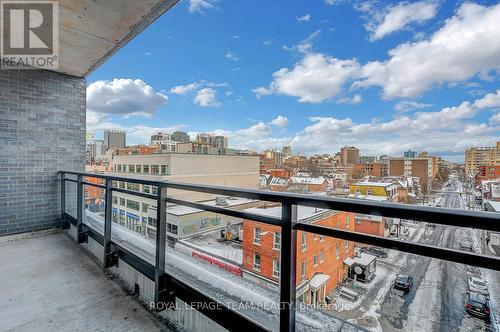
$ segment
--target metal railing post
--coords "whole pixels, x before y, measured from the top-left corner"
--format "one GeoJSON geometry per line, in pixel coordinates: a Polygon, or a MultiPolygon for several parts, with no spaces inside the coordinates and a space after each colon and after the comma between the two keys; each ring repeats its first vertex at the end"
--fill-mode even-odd
{"type": "Polygon", "coordinates": [[[280,332],[286,332],[295,331],[296,292],[296,271],[297,239],[297,233],[293,226],[297,221],[297,206],[289,203],[283,203],[282,208],[282,216],[283,224],[281,228],[281,241],[280,296],[280,332]]]}
{"type": "Polygon", "coordinates": [[[62,229],[67,229],[69,226],[69,224],[64,216],[66,211],[66,195],[65,190],[66,188],[65,173],[61,173],[61,201],[60,199],[61,205],[61,212],[60,217],[62,224],[62,229]]]}
{"type": "Polygon", "coordinates": [[[84,186],[83,185],[83,177],[82,175],[78,175],[77,180],[77,226],[76,224],[77,231],[77,243],[81,243],[86,242],[87,238],[83,231],[83,210],[84,206],[83,193],[84,186]]]}
{"type": "Polygon", "coordinates": [[[156,235],[155,279],[155,303],[159,303],[163,300],[166,286],[165,283],[165,260],[166,238],[166,208],[167,188],[159,185],[157,195],[157,212],[156,235]]]}
{"type": "Polygon", "coordinates": [[[105,212],[104,231],[103,254],[103,268],[108,268],[112,266],[116,265],[117,261],[115,254],[111,249],[112,242],[111,244],[112,210],[112,195],[113,181],[109,179],[106,180],[105,203],[105,212]]]}

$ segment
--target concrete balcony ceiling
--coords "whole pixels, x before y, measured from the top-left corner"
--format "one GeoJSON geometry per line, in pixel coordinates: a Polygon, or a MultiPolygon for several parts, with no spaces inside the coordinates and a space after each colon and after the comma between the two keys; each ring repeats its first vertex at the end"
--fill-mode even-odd
{"type": "Polygon", "coordinates": [[[103,63],[118,50],[171,7],[176,4],[179,0],[83,0],[79,1],[69,0],[59,0],[59,68],[58,72],[80,77],[86,76],[103,63]]]}

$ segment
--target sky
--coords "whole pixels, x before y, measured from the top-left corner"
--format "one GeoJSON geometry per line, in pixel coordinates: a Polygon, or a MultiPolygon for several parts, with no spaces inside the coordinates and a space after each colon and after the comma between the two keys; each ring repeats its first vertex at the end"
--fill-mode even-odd
{"type": "Polygon", "coordinates": [[[128,144],[147,144],[152,133],[184,130],[193,136],[200,131],[228,135],[230,147],[260,151],[290,144],[293,152],[308,155],[338,152],[343,145],[356,145],[363,155],[382,155],[401,156],[404,150],[427,151],[453,161],[463,161],[464,150],[472,146],[493,146],[500,138],[500,6],[499,1],[417,1],[289,0],[277,1],[182,0],[120,50],[87,78],[87,129],[102,138],[103,129],[126,129],[128,144]]]}

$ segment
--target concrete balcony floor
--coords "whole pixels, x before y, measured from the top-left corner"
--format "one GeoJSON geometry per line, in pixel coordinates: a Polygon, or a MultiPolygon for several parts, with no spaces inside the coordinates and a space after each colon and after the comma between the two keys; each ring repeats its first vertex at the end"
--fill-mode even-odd
{"type": "Polygon", "coordinates": [[[0,331],[73,331],[77,330],[102,331],[164,331],[168,329],[155,315],[147,310],[134,298],[128,295],[119,282],[106,277],[96,262],[88,256],[63,232],[39,234],[32,237],[0,238],[0,331]]]}

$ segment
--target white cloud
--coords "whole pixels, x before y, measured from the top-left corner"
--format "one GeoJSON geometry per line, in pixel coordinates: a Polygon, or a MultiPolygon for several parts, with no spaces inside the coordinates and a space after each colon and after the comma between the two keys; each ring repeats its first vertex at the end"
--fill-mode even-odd
{"type": "MultiPolygon", "coordinates": [[[[481,73],[486,74],[494,70],[500,70],[500,4],[488,7],[470,3],[463,3],[458,9],[455,15],[445,21],[444,26],[433,34],[429,39],[411,43],[404,43],[389,51],[390,58],[385,61],[373,61],[363,66],[362,80],[355,83],[353,87],[382,86],[384,98],[405,97],[415,97],[436,85],[446,82],[461,82],[481,73]]],[[[485,76],[480,74],[480,78],[485,76]]]]}
{"type": "Polygon", "coordinates": [[[301,53],[307,53],[311,52],[313,45],[314,40],[321,34],[321,30],[316,30],[316,31],[312,33],[305,39],[301,41],[297,44],[290,47],[285,45],[283,48],[286,50],[291,51],[297,51],[301,53]]]}
{"type": "Polygon", "coordinates": [[[414,23],[422,23],[432,18],[436,15],[439,2],[437,1],[421,1],[417,2],[404,2],[385,8],[380,11],[374,10],[373,6],[364,8],[364,11],[368,11],[370,13],[371,17],[369,21],[365,26],[366,29],[371,32],[370,40],[374,41],[382,38],[390,34],[405,28],[414,23]]]}
{"type": "Polygon", "coordinates": [[[189,2],[188,9],[190,13],[194,13],[196,12],[201,13],[205,11],[205,10],[209,10],[215,8],[215,4],[216,0],[189,0],[189,2]]]}
{"type": "Polygon", "coordinates": [[[362,102],[362,98],[361,95],[357,94],[352,97],[353,98],[347,97],[343,97],[338,99],[337,102],[339,104],[358,104],[362,102]]]}
{"type": "Polygon", "coordinates": [[[422,109],[428,108],[433,106],[432,104],[422,103],[417,102],[413,101],[401,101],[394,106],[394,109],[399,113],[405,113],[413,110],[422,109]]]}
{"type": "Polygon", "coordinates": [[[300,17],[297,17],[297,21],[300,23],[301,22],[309,22],[311,18],[311,15],[309,14],[307,14],[300,17]]]}
{"type": "Polygon", "coordinates": [[[225,54],[225,58],[230,60],[233,61],[238,61],[239,59],[237,55],[232,52],[228,51],[225,54]]]}
{"type": "Polygon", "coordinates": [[[194,82],[189,84],[183,85],[179,85],[174,87],[170,89],[170,93],[181,95],[185,95],[197,89],[200,85],[200,83],[198,83],[194,82]]]}
{"type": "Polygon", "coordinates": [[[500,126],[500,113],[498,113],[490,117],[489,121],[491,122],[489,123],[495,124],[499,124],[500,126]]]}
{"type": "Polygon", "coordinates": [[[221,103],[216,99],[216,92],[214,89],[210,88],[204,88],[202,89],[197,91],[196,95],[194,99],[195,104],[199,105],[201,107],[220,107],[221,103]]]}
{"type": "Polygon", "coordinates": [[[496,108],[500,107],[500,90],[499,88],[496,92],[492,93],[490,93],[486,95],[480,99],[476,100],[474,104],[476,107],[481,109],[488,108],[496,108]]]}
{"type": "Polygon", "coordinates": [[[278,127],[283,127],[287,126],[289,122],[288,118],[280,115],[274,119],[270,122],[270,124],[278,127]]]}
{"type": "Polygon", "coordinates": [[[340,92],[345,83],[358,76],[360,71],[360,66],[355,59],[347,60],[342,60],[324,55],[319,53],[309,53],[298,63],[292,69],[284,68],[277,71],[273,74],[273,79],[268,88],[263,87],[259,87],[253,90],[258,97],[275,93],[280,94],[297,97],[300,102],[319,103],[332,98],[340,92]]]}
{"type": "Polygon", "coordinates": [[[102,114],[117,114],[125,116],[143,116],[150,117],[159,109],[167,103],[169,97],[157,91],[140,79],[114,79],[111,81],[97,81],[91,84],[87,88],[87,110],[93,114],[101,113],[102,114]]]}

